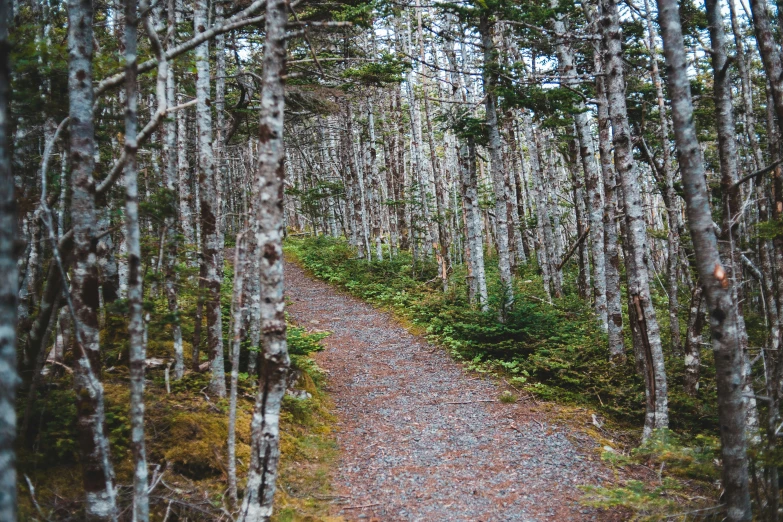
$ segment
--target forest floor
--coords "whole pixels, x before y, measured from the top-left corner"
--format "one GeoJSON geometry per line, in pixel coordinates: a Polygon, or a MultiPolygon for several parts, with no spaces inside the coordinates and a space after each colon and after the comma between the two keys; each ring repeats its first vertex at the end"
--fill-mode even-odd
{"type": "Polygon", "coordinates": [[[527,521],[552,520],[624,520],[629,513],[603,511],[580,504],[583,485],[610,486],[618,479],[618,471],[600,461],[603,444],[569,421],[559,406],[514,394],[495,379],[469,374],[445,352],[405,328],[391,315],[310,277],[300,266],[288,261],[285,270],[288,311],[293,322],[312,331],[332,332],[323,342],[325,350],[314,357],[328,375],[327,389],[335,406],[339,455],[331,482],[335,497],[332,514],[351,520],[502,520],[527,521]]]}

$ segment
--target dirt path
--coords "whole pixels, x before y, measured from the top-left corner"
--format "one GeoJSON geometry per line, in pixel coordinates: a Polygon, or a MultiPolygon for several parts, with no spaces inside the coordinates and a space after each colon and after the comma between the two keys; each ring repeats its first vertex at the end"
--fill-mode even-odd
{"type": "Polygon", "coordinates": [[[302,326],[334,332],[325,340],[326,350],[317,356],[319,364],[329,372],[329,390],[335,402],[339,428],[337,436],[342,456],[334,477],[334,487],[341,498],[335,503],[334,514],[350,519],[439,521],[454,520],[487,521],[543,521],[611,520],[617,518],[578,504],[581,492],[576,485],[604,483],[612,473],[569,441],[567,428],[549,422],[544,414],[524,402],[509,404],[481,401],[494,400],[502,390],[494,383],[469,376],[442,350],[435,349],[394,322],[391,316],[307,276],[301,268],[288,262],[285,274],[291,319],[302,326]]]}

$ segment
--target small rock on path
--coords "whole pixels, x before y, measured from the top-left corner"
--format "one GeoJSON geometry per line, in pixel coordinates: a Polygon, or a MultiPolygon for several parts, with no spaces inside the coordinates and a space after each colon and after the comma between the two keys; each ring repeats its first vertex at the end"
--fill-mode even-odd
{"type": "Polygon", "coordinates": [[[572,521],[617,519],[617,515],[579,505],[580,484],[601,484],[610,480],[611,472],[579,450],[566,436],[571,428],[555,425],[525,403],[480,402],[496,399],[502,390],[497,384],[468,375],[447,354],[408,332],[387,314],[308,276],[300,267],[289,262],[284,266],[290,317],[298,324],[333,332],[324,342],[326,351],[317,354],[317,362],[329,372],[328,389],[335,403],[338,420],[337,440],[342,454],[332,484],[340,496],[333,513],[350,520],[473,521],[572,521]]]}

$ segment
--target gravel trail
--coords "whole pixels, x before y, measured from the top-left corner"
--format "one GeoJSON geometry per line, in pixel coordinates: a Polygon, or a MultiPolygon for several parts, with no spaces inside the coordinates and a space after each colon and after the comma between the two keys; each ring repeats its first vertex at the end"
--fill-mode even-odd
{"type": "Polygon", "coordinates": [[[618,515],[588,508],[577,503],[581,495],[578,485],[610,482],[612,474],[594,457],[571,442],[572,429],[547,420],[547,415],[525,401],[508,404],[493,402],[503,389],[494,383],[468,375],[443,350],[437,349],[397,324],[391,316],[308,276],[299,266],[287,262],[285,272],[289,311],[292,320],[303,327],[333,332],[324,342],[326,349],[315,357],[329,373],[328,389],[336,405],[340,461],[332,479],[335,491],[340,496],[334,507],[334,514],[350,520],[473,521],[544,521],[619,520],[618,515]]]}

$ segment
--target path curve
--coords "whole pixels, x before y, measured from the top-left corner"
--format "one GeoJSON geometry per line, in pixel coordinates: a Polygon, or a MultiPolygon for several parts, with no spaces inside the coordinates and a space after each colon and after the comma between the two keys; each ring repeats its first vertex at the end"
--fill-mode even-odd
{"type": "Polygon", "coordinates": [[[553,424],[521,400],[514,404],[481,401],[494,400],[502,390],[494,383],[467,375],[446,353],[405,330],[389,315],[308,276],[300,267],[288,261],[285,271],[289,315],[295,323],[312,330],[328,330],[333,333],[324,341],[326,349],[315,357],[320,365],[329,372],[328,389],[336,405],[340,458],[333,480],[334,491],[340,496],[333,513],[349,519],[432,521],[556,521],[613,520],[616,516],[579,505],[580,485],[608,482],[611,473],[592,457],[579,450],[566,436],[568,428],[553,424]]]}

